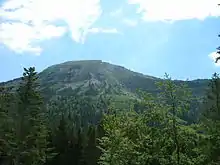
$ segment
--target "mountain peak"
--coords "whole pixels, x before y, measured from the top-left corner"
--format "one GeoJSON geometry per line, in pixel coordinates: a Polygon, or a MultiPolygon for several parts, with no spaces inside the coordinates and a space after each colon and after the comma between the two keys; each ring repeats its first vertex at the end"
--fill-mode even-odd
{"type": "MultiPolygon", "coordinates": [[[[78,93],[87,95],[91,95],[95,96],[105,91],[110,94],[125,95],[134,96],[136,89],[140,88],[150,93],[157,93],[158,91],[155,83],[163,80],[158,78],[150,76],[145,75],[140,73],[134,72],[121,66],[112,64],[98,60],[85,60],[81,61],[69,61],[51,66],[39,73],[39,78],[41,85],[41,89],[44,94],[48,99],[54,95],[74,95],[78,93]]],[[[206,80],[199,80],[195,81],[186,81],[190,88],[200,95],[203,90],[207,85],[208,81],[206,80]]],[[[17,79],[8,82],[9,85],[14,85],[18,83],[19,79],[17,79]]],[[[180,83],[185,81],[175,81],[176,83],[180,83]]]]}

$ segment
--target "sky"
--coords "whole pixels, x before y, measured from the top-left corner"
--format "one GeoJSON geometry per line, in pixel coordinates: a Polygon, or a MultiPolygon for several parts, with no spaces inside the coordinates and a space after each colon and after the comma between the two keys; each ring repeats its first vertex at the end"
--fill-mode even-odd
{"type": "Polygon", "coordinates": [[[114,64],[123,66],[131,70],[153,76],[162,78],[165,72],[169,74],[173,79],[191,79],[210,78],[214,72],[219,72],[220,68],[220,62],[215,65],[214,61],[217,56],[216,49],[220,44],[220,39],[218,35],[220,31],[220,0],[111,0],[0,0],[0,82],[16,78],[22,75],[23,67],[35,66],[37,71],[40,72],[50,66],[67,61],[80,60],[102,60],[114,64]]]}

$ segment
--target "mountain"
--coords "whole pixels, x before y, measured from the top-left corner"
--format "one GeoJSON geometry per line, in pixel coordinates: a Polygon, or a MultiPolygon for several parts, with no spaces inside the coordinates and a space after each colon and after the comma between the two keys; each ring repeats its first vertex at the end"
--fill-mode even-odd
{"type": "MultiPolygon", "coordinates": [[[[135,93],[136,89],[140,88],[146,91],[154,94],[158,91],[155,83],[164,80],[152,76],[148,76],[140,73],[134,72],[121,66],[114,65],[100,60],[86,60],[84,61],[71,61],[51,66],[39,73],[39,78],[41,86],[41,89],[46,99],[49,99],[56,95],[69,96],[78,94],[79,95],[97,96],[105,92],[111,95],[118,99],[121,98],[135,98],[136,94],[135,93]]],[[[198,96],[202,96],[206,90],[209,80],[207,79],[197,79],[199,80],[187,81],[173,80],[178,84],[184,82],[191,88],[194,94],[198,96]]],[[[16,86],[20,80],[20,78],[5,82],[1,84],[7,85],[11,85],[16,86]]]]}

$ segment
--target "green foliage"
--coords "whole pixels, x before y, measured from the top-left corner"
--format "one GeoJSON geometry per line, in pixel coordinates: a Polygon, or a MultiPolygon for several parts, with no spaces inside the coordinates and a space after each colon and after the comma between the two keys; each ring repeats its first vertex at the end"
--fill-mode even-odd
{"type": "Polygon", "coordinates": [[[3,149],[5,153],[4,154],[8,160],[13,162],[14,165],[21,164],[29,164],[37,165],[46,162],[47,158],[48,149],[47,142],[48,131],[45,122],[45,115],[43,112],[43,102],[39,92],[39,87],[37,82],[38,78],[34,68],[32,66],[28,69],[24,68],[24,73],[21,82],[17,91],[16,98],[14,95],[15,102],[10,100],[10,95],[9,90],[5,95],[3,90],[1,90],[1,111],[5,118],[4,123],[1,119],[1,126],[4,125],[9,127],[3,130],[3,141],[7,144],[7,148],[3,149]],[[8,106],[9,105],[13,106],[13,110],[8,106]]]}
{"type": "Polygon", "coordinates": [[[14,104],[13,99],[14,99],[13,94],[12,94],[9,92],[11,89],[7,87],[0,87],[0,157],[3,156],[8,156],[10,151],[10,140],[13,139],[12,132],[13,122],[12,113],[11,109],[12,110],[14,104]]]}
{"type": "Polygon", "coordinates": [[[97,164],[100,154],[100,150],[97,147],[97,140],[96,138],[98,137],[98,133],[97,129],[93,126],[90,126],[88,130],[87,137],[87,146],[85,148],[85,152],[86,162],[88,165],[90,164],[94,165],[97,164]]]}
{"type": "Polygon", "coordinates": [[[0,164],[29,165],[58,165],[63,164],[94,165],[98,164],[107,165],[189,165],[212,165],[219,164],[220,143],[219,138],[220,116],[220,83],[219,76],[215,73],[212,79],[209,92],[203,106],[202,120],[198,123],[198,115],[201,110],[198,105],[201,101],[200,97],[206,87],[207,80],[183,81],[174,81],[166,74],[163,80],[129,71],[124,68],[99,61],[82,61],[80,62],[70,62],[50,67],[39,75],[35,72],[35,68],[25,69],[22,79],[16,80],[20,82],[11,90],[6,82],[5,87],[0,87],[0,164]],[[196,116],[188,118],[192,113],[196,116]],[[42,93],[47,99],[41,98],[42,93]],[[135,91],[137,87],[142,90],[135,91]]]}
{"type": "Polygon", "coordinates": [[[219,131],[220,125],[220,79],[218,74],[214,73],[211,81],[210,82],[210,89],[207,95],[207,97],[204,106],[204,110],[202,114],[201,122],[204,133],[205,131],[206,137],[206,147],[204,150],[208,158],[207,163],[215,165],[220,163],[219,152],[220,154],[220,129],[219,131]]]}
{"type": "Polygon", "coordinates": [[[179,123],[177,123],[178,117],[182,115],[185,111],[189,111],[190,101],[190,91],[189,91],[183,86],[178,87],[172,82],[170,77],[168,76],[170,75],[165,74],[166,81],[162,83],[159,84],[159,89],[162,90],[161,97],[162,105],[163,103],[166,107],[168,111],[168,117],[169,122],[168,125],[168,129],[170,133],[173,144],[175,147],[175,151],[174,149],[175,155],[174,162],[178,165],[181,163],[181,149],[179,135],[179,123]]]}
{"type": "Polygon", "coordinates": [[[152,95],[144,93],[143,91],[139,92],[139,96],[141,99],[139,103],[142,107],[141,111],[131,109],[130,111],[122,111],[111,113],[105,116],[103,126],[106,133],[100,140],[100,146],[102,153],[99,164],[108,165],[118,165],[135,164],[139,165],[143,164],[152,165],[193,165],[202,164],[204,155],[197,146],[202,136],[199,135],[194,127],[185,125],[187,124],[179,118],[183,113],[189,110],[191,98],[190,92],[185,86],[177,87],[166,74],[166,81],[163,81],[159,86],[161,93],[156,100],[152,95]]]}

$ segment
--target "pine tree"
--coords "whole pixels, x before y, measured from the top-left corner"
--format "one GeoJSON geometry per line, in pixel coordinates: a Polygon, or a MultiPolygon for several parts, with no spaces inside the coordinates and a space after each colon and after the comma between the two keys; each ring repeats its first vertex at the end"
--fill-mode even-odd
{"type": "Polygon", "coordinates": [[[211,81],[210,82],[210,90],[208,93],[205,104],[204,105],[204,111],[203,111],[201,120],[205,134],[207,134],[206,143],[207,144],[204,149],[206,155],[208,155],[208,159],[207,161],[211,164],[219,164],[220,162],[220,154],[219,156],[220,150],[220,129],[219,131],[220,125],[220,79],[218,74],[214,73],[211,81]]]}
{"type": "MultiPolygon", "coordinates": [[[[219,54],[220,55],[220,45],[217,49],[217,54],[219,54]]],[[[220,56],[218,58],[217,56],[215,63],[219,62],[217,61],[220,60],[220,56]]],[[[220,35],[217,36],[220,37],[220,35]]],[[[219,5],[220,5],[220,4],[219,3],[219,5]]]]}
{"type": "MultiPolygon", "coordinates": [[[[165,82],[161,82],[161,84],[158,84],[160,90],[162,90],[161,95],[161,101],[163,101],[166,106],[167,104],[168,108],[168,114],[170,111],[172,116],[171,123],[171,136],[175,147],[174,147],[176,151],[176,156],[175,160],[177,165],[181,164],[180,163],[180,148],[178,131],[177,126],[177,115],[178,111],[176,103],[177,103],[176,93],[176,89],[174,84],[172,82],[170,77],[166,74],[165,73],[165,78],[166,78],[165,82]]],[[[170,155],[172,154],[174,153],[170,153],[170,155]]]]}
{"type": "Polygon", "coordinates": [[[78,165],[86,165],[85,156],[85,138],[83,130],[80,127],[78,130],[77,139],[77,143],[75,145],[75,155],[74,153],[75,159],[75,164],[78,165]]]}
{"type": "Polygon", "coordinates": [[[16,142],[17,146],[15,150],[14,160],[14,164],[16,165],[20,164],[35,165],[41,164],[46,162],[47,156],[47,139],[48,131],[46,125],[45,119],[45,115],[42,108],[43,104],[42,97],[40,96],[37,71],[36,73],[34,67],[30,67],[29,69],[24,68],[24,72],[23,75],[22,80],[17,91],[18,97],[18,106],[16,120],[17,120],[16,127],[17,125],[16,132],[16,136],[17,140],[16,142]]]}
{"type": "Polygon", "coordinates": [[[55,136],[56,150],[60,153],[65,153],[66,149],[68,146],[68,141],[67,130],[68,132],[67,128],[67,124],[64,117],[64,115],[63,113],[60,121],[60,125],[59,123],[58,128],[55,134],[55,136]]]}
{"type": "Polygon", "coordinates": [[[191,103],[193,97],[191,92],[189,88],[185,84],[177,85],[172,81],[168,74],[165,74],[165,80],[159,84],[159,89],[162,91],[159,98],[161,103],[166,110],[166,118],[167,122],[165,130],[164,137],[166,137],[166,143],[165,148],[167,149],[166,152],[170,153],[171,159],[167,164],[172,164],[176,165],[185,164],[185,165],[190,164],[200,164],[203,160],[203,156],[198,149],[197,146],[201,137],[196,131],[193,125],[188,125],[188,123],[181,119],[184,113],[189,112],[191,103]]]}
{"type": "Polygon", "coordinates": [[[54,157],[54,159],[50,161],[48,161],[48,164],[52,164],[56,165],[56,164],[58,165],[62,163],[63,164],[68,164],[72,161],[69,161],[69,158],[65,155],[67,155],[67,152],[71,152],[69,150],[69,140],[70,140],[67,133],[68,133],[67,123],[65,117],[64,118],[64,113],[62,113],[61,118],[58,125],[56,130],[54,130],[51,132],[52,136],[51,138],[52,144],[53,147],[55,152],[57,153],[56,157],[54,157]]]}
{"type": "Polygon", "coordinates": [[[96,140],[97,136],[96,131],[97,133],[95,126],[90,126],[87,134],[87,145],[85,149],[86,159],[87,164],[92,165],[96,165],[96,164],[98,161],[100,155],[98,154],[100,154],[99,150],[96,145],[97,145],[96,140]]]}

